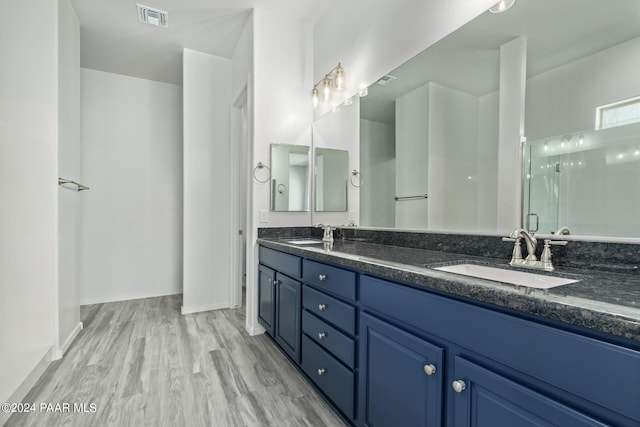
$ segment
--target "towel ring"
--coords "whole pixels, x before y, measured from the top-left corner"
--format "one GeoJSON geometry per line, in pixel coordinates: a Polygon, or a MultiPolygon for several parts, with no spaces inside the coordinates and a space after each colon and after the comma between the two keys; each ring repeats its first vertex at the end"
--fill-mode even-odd
{"type": "Polygon", "coordinates": [[[351,173],[350,182],[352,186],[358,188],[362,186],[364,182],[364,178],[362,177],[361,173],[354,169],[353,169],[351,173]],[[357,177],[357,183],[354,183],[354,178],[357,177]]]}
{"type": "Polygon", "coordinates": [[[280,184],[277,186],[277,190],[279,194],[283,194],[287,189],[285,185],[284,184],[280,184]]]}
{"type": "Polygon", "coordinates": [[[269,166],[268,166],[262,162],[258,162],[256,166],[253,170],[253,177],[256,182],[261,183],[265,183],[269,182],[271,174],[269,166]],[[258,178],[258,170],[263,170],[261,169],[266,169],[267,173],[266,179],[262,179],[258,178]]]}

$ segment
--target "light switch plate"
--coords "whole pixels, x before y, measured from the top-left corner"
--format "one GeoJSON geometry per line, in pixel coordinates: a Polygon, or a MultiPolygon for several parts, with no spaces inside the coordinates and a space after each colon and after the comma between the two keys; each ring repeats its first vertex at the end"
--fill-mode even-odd
{"type": "Polygon", "coordinates": [[[268,221],[268,210],[264,209],[261,209],[259,212],[259,222],[262,223],[267,223],[268,221]]]}

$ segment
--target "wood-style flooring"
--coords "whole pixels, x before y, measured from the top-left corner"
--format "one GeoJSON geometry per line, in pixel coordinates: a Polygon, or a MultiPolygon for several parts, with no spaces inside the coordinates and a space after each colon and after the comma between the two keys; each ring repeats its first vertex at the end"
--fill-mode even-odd
{"type": "Polygon", "coordinates": [[[26,414],[13,414],[5,426],[82,426],[154,426],[190,426],[345,426],[342,422],[289,362],[266,335],[251,337],[245,331],[245,308],[231,309],[184,315],[180,313],[182,295],[82,306],[81,317],[84,328],[61,360],[53,361],[23,402],[52,404],[51,411],[59,402],[62,412],[37,412],[26,414]],[[65,403],[69,404],[69,412],[62,411],[65,403]]]}

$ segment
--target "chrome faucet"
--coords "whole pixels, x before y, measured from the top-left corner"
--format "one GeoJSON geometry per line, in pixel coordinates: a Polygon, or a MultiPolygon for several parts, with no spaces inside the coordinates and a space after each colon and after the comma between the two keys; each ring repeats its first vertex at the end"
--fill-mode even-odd
{"type": "Polygon", "coordinates": [[[551,233],[554,235],[570,235],[570,231],[568,227],[564,226],[563,226],[554,232],[551,233]]]}
{"type": "MultiPolygon", "coordinates": [[[[535,254],[537,247],[537,240],[535,236],[523,229],[519,228],[511,232],[510,237],[501,239],[504,241],[510,241],[514,242],[514,247],[511,260],[509,265],[537,269],[541,269],[547,271],[553,271],[551,245],[560,245],[564,246],[569,242],[565,241],[545,239],[543,251],[541,255],[541,260],[538,260],[535,254]],[[523,237],[527,246],[528,253],[526,259],[522,259],[520,242],[523,237]]],[[[566,234],[562,228],[558,230],[559,234],[566,234]]],[[[566,231],[568,235],[568,229],[563,227],[566,231]]]]}
{"type": "Polygon", "coordinates": [[[511,232],[509,238],[514,239],[524,238],[527,248],[528,254],[525,261],[533,262],[538,260],[535,254],[537,246],[537,241],[536,237],[532,234],[523,229],[519,228],[511,232]]]}
{"type": "Polygon", "coordinates": [[[336,229],[330,225],[317,224],[316,227],[323,228],[324,231],[322,240],[324,245],[324,250],[327,252],[333,250],[334,239],[333,236],[333,231],[336,229]]]}

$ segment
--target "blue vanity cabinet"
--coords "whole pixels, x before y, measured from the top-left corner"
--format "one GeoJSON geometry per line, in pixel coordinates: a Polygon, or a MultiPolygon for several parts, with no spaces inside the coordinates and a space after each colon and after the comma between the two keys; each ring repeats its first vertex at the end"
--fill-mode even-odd
{"type": "Polygon", "coordinates": [[[301,283],[277,272],[275,281],[276,301],[275,317],[276,316],[274,337],[276,341],[281,347],[292,359],[298,363],[300,362],[301,317],[301,283]]]}
{"type": "Polygon", "coordinates": [[[367,314],[361,313],[360,318],[360,366],[359,393],[360,421],[361,425],[373,427],[392,426],[429,427],[442,425],[443,415],[443,396],[444,350],[440,347],[367,314]]]}
{"type": "Polygon", "coordinates": [[[519,384],[471,362],[455,355],[453,369],[455,378],[452,382],[454,408],[453,421],[454,427],[509,427],[516,426],[520,427],[533,426],[599,426],[603,427],[607,425],[599,421],[519,384]]]}
{"type": "Polygon", "coordinates": [[[274,336],[275,318],[275,271],[262,265],[259,265],[258,290],[258,322],[264,327],[268,334],[274,336]]]}
{"type": "Polygon", "coordinates": [[[302,258],[260,246],[259,252],[258,307],[258,321],[275,340],[286,354],[297,363],[300,363],[301,349],[301,327],[302,285],[299,280],[302,274],[302,258]]]}
{"type": "Polygon", "coordinates": [[[356,325],[356,272],[305,259],[303,263],[303,279],[302,350],[301,367],[307,375],[348,420],[354,421],[356,417],[355,386],[356,374],[355,370],[357,330],[356,325]]]}
{"type": "MultiPolygon", "coordinates": [[[[451,426],[601,425],[640,426],[640,351],[475,305],[382,279],[360,275],[361,343],[359,356],[360,380],[360,410],[366,412],[372,406],[368,380],[378,372],[367,366],[366,361],[376,358],[387,360],[387,364],[402,363],[409,365],[408,350],[401,351],[402,343],[398,337],[416,335],[427,337],[443,346],[445,366],[441,369],[445,383],[442,389],[444,425],[451,426]],[[370,335],[375,329],[388,331],[386,346],[371,347],[372,339],[382,342],[383,338],[370,335]],[[378,319],[382,324],[368,320],[370,315],[378,319]]],[[[399,394],[398,401],[415,399],[415,386],[405,391],[400,386],[385,392],[390,395],[399,394]]],[[[423,418],[416,416],[405,425],[421,425],[423,418]]],[[[371,422],[378,427],[386,424],[371,422]]]]}

